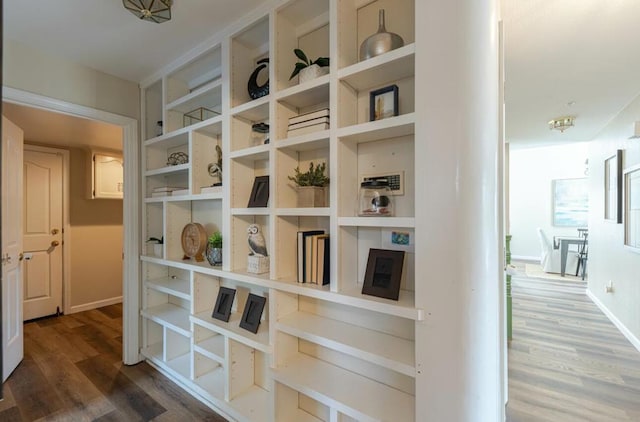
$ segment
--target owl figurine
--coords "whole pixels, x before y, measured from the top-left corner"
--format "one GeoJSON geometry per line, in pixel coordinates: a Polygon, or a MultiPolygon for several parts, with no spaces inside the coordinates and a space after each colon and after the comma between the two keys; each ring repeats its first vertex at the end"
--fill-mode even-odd
{"type": "Polygon", "coordinates": [[[250,251],[250,255],[267,257],[268,255],[266,244],[264,237],[260,231],[260,226],[256,224],[249,225],[247,230],[248,236],[248,243],[250,251]]]}

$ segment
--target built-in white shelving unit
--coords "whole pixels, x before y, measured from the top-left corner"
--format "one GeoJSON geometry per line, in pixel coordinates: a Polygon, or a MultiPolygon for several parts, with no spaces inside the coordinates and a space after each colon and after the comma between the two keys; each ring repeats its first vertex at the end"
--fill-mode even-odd
{"type": "Polygon", "coordinates": [[[142,83],[143,112],[142,193],[144,238],[164,239],[159,256],[148,243],[142,249],[141,355],[212,407],[235,420],[282,422],[416,421],[416,333],[427,312],[415,306],[416,264],[412,249],[407,249],[399,299],[395,301],[361,293],[369,250],[389,248],[389,233],[397,230],[409,235],[413,243],[426,241],[416,236],[414,79],[415,75],[414,0],[275,0],[255,20],[245,19],[209,45],[200,45],[168,68],[159,70],[157,79],[142,83]],[[321,229],[330,235],[330,283],[324,286],[297,282],[297,231],[321,229]],[[395,217],[358,217],[357,198],[363,175],[396,173],[404,172],[403,195],[394,196],[395,217]],[[326,207],[299,208],[295,189],[288,178],[297,166],[304,170],[311,163],[326,163],[330,181],[326,207]],[[184,258],[180,237],[185,224],[193,222],[201,223],[209,235],[218,230],[223,234],[223,262],[221,266],[184,258]],[[358,61],[358,47],[365,38],[376,31],[378,9],[386,8],[389,30],[401,34],[406,46],[365,61],[358,61]],[[251,224],[260,224],[269,252],[270,270],[264,274],[247,273],[247,228],[251,224]],[[391,85],[399,87],[399,116],[369,122],[370,91],[391,85]],[[289,78],[295,63],[294,48],[302,48],[311,59],[330,56],[329,74],[301,83],[289,78]],[[288,122],[292,116],[329,107],[330,129],[288,137],[288,122]],[[249,293],[267,298],[257,334],[239,326],[249,293]],[[247,93],[247,82],[259,59],[269,58],[269,66],[258,76],[259,85],[269,80],[270,94],[254,100],[247,93]],[[236,290],[229,322],[211,317],[221,287],[236,290]],[[249,206],[254,179],[269,175],[269,200],[266,207],[249,206]],[[207,190],[217,179],[209,174],[210,165],[218,162],[217,145],[222,151],[222,187],[207,190]],[[269,124],[268,143],[256,143],[251,127],[259,122],[269,124]],[[184,161],[175,165],[169,157],[182,156],[184,161]]]}

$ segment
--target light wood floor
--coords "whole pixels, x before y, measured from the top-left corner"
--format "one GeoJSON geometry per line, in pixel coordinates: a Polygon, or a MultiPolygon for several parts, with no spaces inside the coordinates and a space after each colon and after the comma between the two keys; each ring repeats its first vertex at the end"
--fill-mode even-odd
{"type": "Polygon", "coordinates": [[[508,422],[640,421],[640,354],[591,301],[585,294],[584,282],[539,280],[525,277],[513,277],[513,338],[509,346],[509,403],[507,408],[508,422]]]}
{"type": "Polygon", "coordinates": [[[0,421],[101,421],[204,421],[221,422],[225,420],[191,396],[146,363],[129,366],[122,365],[122,305],[113,305],[98,309],[65,316],[50,318],[29,322],[24,325],[25,349],[24,359],[4,385],[4,399],[0,404],[0,421]]]}

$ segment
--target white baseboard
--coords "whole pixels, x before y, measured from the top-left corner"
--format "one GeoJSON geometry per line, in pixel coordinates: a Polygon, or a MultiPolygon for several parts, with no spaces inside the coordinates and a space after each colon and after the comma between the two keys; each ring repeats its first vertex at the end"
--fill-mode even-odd
{"type": "Polygon", "coordinates": [[[540,261],[540,256],[527,256],[511,255],[511,260],[514,261],[514,260],[521,261],[535,262],[539,263],[540,261]]]}
{"type": "Polygon", "coordinates": [[[587,295],[609,319],[619,330],[631,343],[639,352],[640,350],[640,339],[637,338],[611,311],[593,294],[589,288],[586,292],[587,295]]]}
{"type": "Polygon", "coordinates": [[[121,296],[111,298],[75,306],[71,306],[66,314],[72,314],[84,311],[95,309],[101,307],[119,303],[122,303],[123,299],[124,298],[121,296]]]}

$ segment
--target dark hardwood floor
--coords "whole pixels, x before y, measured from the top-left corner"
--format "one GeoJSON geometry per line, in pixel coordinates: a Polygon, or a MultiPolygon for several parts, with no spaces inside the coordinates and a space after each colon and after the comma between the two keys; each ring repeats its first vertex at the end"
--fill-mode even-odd
{"type": "Polygon", "coordinates": [[[25,323],[24,328],[25,352],[23,361],[4,384],[4,400],[0,402],[0,421],[101,421],[206,421],[221,422],[226,420],[201,403],[146,363],[128,366],[122,364],[122,305],[112,305],[98,309],[65,316],[47,318],[25,323]]]}
{"type": "Polygon", "coordinates": [[[513,338],[509,345],[509,400],[507,412],[509,422],[550,422],[595,421],[599,422],[640,421],[640,354],[585,294],[586,283],[570,280],[562,281],[542,280],[524,277],[513,277],[513,338]]]}

